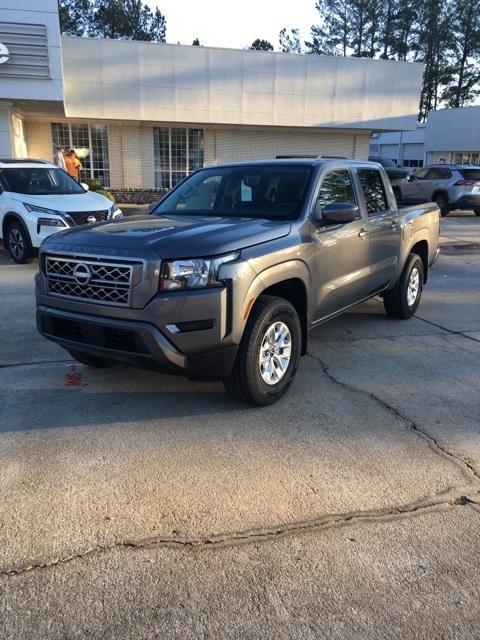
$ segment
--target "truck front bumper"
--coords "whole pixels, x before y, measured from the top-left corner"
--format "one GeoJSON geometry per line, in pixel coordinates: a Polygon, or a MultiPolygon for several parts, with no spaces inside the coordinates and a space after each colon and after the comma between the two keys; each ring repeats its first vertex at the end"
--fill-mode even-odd
{"type": "MultiPolygon", "coordinates": [[[[113,319],[54,308],[44,305],[37,305],[37,325],[39,333],[70,351],[78,351],[96,355],[110,360],[143,368],[152,369],[171,374],[182,375],[194,380],[224,380],[230,374],[238,349],[236,345],[225,346],[189,354],[183,353],[169,341],[157,327],[147,322],[115,318],[113,319]]],[[[192,336],[203,333],[200,329],[191,331],[192,336]]]]}

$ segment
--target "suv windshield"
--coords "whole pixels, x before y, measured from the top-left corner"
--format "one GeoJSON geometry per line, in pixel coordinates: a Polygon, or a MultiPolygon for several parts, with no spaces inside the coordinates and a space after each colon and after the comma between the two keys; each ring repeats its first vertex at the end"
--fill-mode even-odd
{"type": "Polygon", "coordinates": [[[190,176],[160,203],[152,212],[156,215],[174,214],[219,216],[232,216],[255,217],[269,219],[293,219],[298,217],[303,199],[312,171],[312,167],[303,165],[259,165],[209,168],[201,170],[190,176]]]}
{"type": "Polygon", "coordinates": [[[85,191],[80,185],[61,169],[49,168],[14,168],[0,169],[0,186],[4,191],[32,195],[54,195],[77,194],[85,193],[85,191]]]}

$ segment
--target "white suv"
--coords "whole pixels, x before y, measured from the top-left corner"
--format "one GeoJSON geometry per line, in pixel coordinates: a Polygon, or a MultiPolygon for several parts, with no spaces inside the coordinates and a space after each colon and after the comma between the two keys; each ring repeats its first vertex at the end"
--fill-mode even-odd
{"type": "Polygon", "coordinates": [[[103,195],[88,191],[88,186],[78,183],[56,165],[40,160],[0,160],[0,235],[13,260],[18,263],[24,263],[32,257],[44,239],[54,233],[78,225],[97,222],[122,216],[121,210],[103,195]]]}

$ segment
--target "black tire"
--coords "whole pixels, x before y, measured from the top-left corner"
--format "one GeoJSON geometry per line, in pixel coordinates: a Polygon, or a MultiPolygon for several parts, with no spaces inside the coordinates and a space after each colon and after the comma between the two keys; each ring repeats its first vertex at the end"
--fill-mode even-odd
{"type": "Polygon", "coordinates": [[[117,365],[112,361],[101,357],[91,355],[80,351],[68,350],[71,356],[80,363],[93,368],[111,368],[117,365]]]}
{"type": "Polygon", "coordinates": [[[448,215],[449,211],[449,206],[448,199],[446,195],[442,193],[437,193],[434,198],[434,201],[440,209],[440,213],[441,217],[445,217],[448,215]]]}
{"type": "Polygon", "coordinates": [[[18,264],[24,264],[30,261],[33,256],[33,250],[28,232],[22,224],[18,221],[13,221],[8,226],[5,237],[5,245],[12,259],[18,264]]]}
{"type": "Polygon", "coordinates": [[[266,295],[260,297],[253,307],[248,320],[233,369],[228,379],[224,381],[225,388],[233,397],[245,403],[257,406],[264,406],[272,404],[279,400],[287,391],[296,373],[301,355],[302,333],[299,317],[294,307],[287,301],[281,298],[266,295]],[[287,368],[277,383],[269,384],[263,379],[259,361],[261,346],[266,338],[267,330],[276,322],[285,324],[290,334],[291,353],[287,368]]]}
{"type": "Polygon", "coordinates": [[[384,292],[383,302],[386,314],[389,318],[404,319],[408,319],[414,315],[419,305],[423,289],[424,275],[424,268],[422,259],[416,254],[411,253],[408,258],[398,282],[394,289],[384,292]],[[418,274],[418,291],[412,304],[408,298],[410,277],[415,268],[418,274]]]}
{"type": "Polygon", "coordinates": [[[480,209],[474,209],[474,212],[476,216],[480,216],[480,209]]]}

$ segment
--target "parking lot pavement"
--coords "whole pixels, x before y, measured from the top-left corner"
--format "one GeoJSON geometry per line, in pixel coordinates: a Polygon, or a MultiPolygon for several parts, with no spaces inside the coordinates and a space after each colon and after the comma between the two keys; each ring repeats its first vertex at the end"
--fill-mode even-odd
{"type": "Polygon", "coordinates": [[[480,500],[480,219],[458,214],[442,221],[443,254],[431,274],[417,317],[409,321],[386,320],[380,300],[371,301],[316,329],[289,395],[277,405],[262,409],[246,408],[230,400],[219,384],[201,384],[124,367],[96,371],[71,363],[68,354],[35,334],[32,283],[35,266],[14,266],[0,251],[0,292],[5,303],[0,310],[0,538],[0,638],[246,638],[478,638],[480,623],[480,576],[478,571],[480,500]]]}

